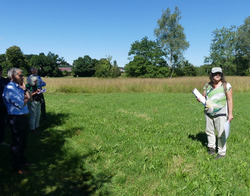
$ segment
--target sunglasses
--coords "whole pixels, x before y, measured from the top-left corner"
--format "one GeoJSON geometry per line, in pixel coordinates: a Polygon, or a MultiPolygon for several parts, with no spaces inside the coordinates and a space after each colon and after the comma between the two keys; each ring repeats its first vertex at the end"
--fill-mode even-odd
{"type": "Polygon", "coordinates": [[[17,76],[22,77],[24,76],[21,74],[17,76]]]}
{"type": "Polygon", "coordinates": [[[218,72],[214,73],[212,73],[212,75],[213,77],[217,75],[222,76],[222,73],[218,72]]]}

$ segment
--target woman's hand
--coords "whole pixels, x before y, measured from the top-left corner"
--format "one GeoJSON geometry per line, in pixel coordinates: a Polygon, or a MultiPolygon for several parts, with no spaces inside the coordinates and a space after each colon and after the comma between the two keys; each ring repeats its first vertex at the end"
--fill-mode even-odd
{"type": "Polygon", "coordinates": [[[19,84],[19,87],[23,89],[24,90],[26,90],[26,87],[24,83],[22,82],[23,83],[19,84]]]}
{"type": "Polygon", "coordinates": [[[36,89],[38,90],[34,93],[37,94],[42,90],[40,89],[36,89]]]}
{"type": "Polygon", "coordinates": [[[199,102],[200,102],[202,101],[198,98],[195,99],[199,102]]]}
{"type": "Polygon", "coordinates": [[[228,121],[231,122],[233,119],[233,115],[229,115],[228,117],[228,121]]]}

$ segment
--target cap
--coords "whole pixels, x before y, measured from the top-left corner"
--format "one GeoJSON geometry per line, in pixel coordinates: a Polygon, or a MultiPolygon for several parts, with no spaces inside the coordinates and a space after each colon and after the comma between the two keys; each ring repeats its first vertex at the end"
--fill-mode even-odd
{"type": "Polygon", "coordinates": [[[212,67],[211,73],[217,73],[218,72],[223,73],[222,70],[222,68],[220,67],[214,67],[213,69],[212,67]]]}

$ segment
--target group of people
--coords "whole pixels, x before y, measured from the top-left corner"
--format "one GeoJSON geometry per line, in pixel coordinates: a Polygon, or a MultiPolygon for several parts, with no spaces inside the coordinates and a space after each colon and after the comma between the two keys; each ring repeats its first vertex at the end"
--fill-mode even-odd
{"type": "Polygon", "coordinates": [[[0,145],[8,145],[4,140],[5,131],[6,125],[10,125],[11,135],[11,154],[10,156],[12,169],[19,174],[24,174],[26,171],[23,170],[24,166],[28,164],[28,163],[24,156],[24,152],[26,144],[28,130],[34,131],[34,132],[38,130],[40,121],[40,115],[42,112],[42,119],[45,123],[46,119],[45,102],[44,97],[42,91],[42,87],[46,86],[46,83],[38,75],[38,70],[33,67],[30,70],[31,75],[27,79],[27,84],[25,85],[24,81],[24,77],[21,70],[17,68],[12,68],[7,71],[8,78],[2,78],[2,68],[0,65],[0,113],[1,117],[0,132],[0,145]]]}
{"type": "MultiPolygon", "coordinates": [[[[27,79],[27,83],[25,86],[22,70],[15,68],[8,69],[8,78],[2,78],[2,67],[0,67],[0,91],[1,95],[0,102],[0,144],[5,144],[4,139],[4,130],[8,120],[12,134],[11,151],[11,162],[13,170],[20,174],[24,174],[23,166],[27,165],[27,162],[24,156],[24,151],[26,143],[27,130],[36,131],[38,130],[40,119],[40,114],[42,114],[43,121],[46,121],[45,104],[43,93],[41,93],[42,89],[46,84],[37,74],[39,73],[35,67],[30,69],[31,74],[27,79]]],[[[232,122],[233,116],[233,103],[232,88],[231,84],[226,82],[222,69],[219,67],[215,67],[211,69],[210,78],[210,82],[205,85],[203,95],[207,101],[204,112],[206,121],[206,131],[208,142],[208,153],[215,156],[216,150],[216,139],[215,130],[218,130],[218,152],[216,159],[223,158],[226,154],[226,144],[225,125],[226,121],[232,122]]]]}

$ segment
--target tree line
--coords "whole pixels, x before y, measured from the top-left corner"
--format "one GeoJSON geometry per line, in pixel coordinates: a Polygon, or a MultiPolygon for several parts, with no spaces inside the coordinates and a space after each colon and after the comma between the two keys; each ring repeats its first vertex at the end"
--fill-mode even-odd
{"type": "Polygon", "coordinates": [[[24,55],[21,50],[19,46],[12,46],[6,50],[6,54],[0,54],[0,64],[3,68],[5,76],[7,71],[10,68],[15,67],[19,68],[23,70],[23,74],[27,76],[31,67],[36,67],[39,71],[39,75],[49,77],[60,77],[68,75],[72,75],[76,77],[94,77],[92,76],[101,77],[117,77],[121,75],[121,73],[115,60],[112,64],[111,61],[113,57],[109,56],[107,58],[103,58],[99,60],[95,59],[91,59],[88,55],[81,57],[74,61],[72,66],[62,57],[57,54],[50,52],[46,55],[43,52],[38,55],[31,54],[29,55],[24,55]],[[60,71],[60,67],[72,67],[72,73],[60,71]]]}
{"type": "MultiPolygon", "coordinates": [[[[163,12],[161,17],[157,22],[157,28],[153,29],[157,40],[149,40],[146,36],[132,43],[128,55],[130,62],[124,66],[126,77],[159,78],[181,76],[188,76],[207,75],[210,71],[212,67],[222,67],[226,75],[238,75],[243,76],[250,75],[250,15],[245,19],[244,24],[238,27],[232,26],[229,28],[224,27],[220,29],[217,29],[212,32],[213,38],[211,43],[209,56],[204,58],[204,64],[196,67],[183,57],[183,53],[189,48],[189,43],[186,39],[184,28],[180,25],[181,13],[177,6],[173,12],[168,8],[163,12]]],[[[119,77],[121,73],[115,59],[112,63],[112,55],[98,60],[94,59],[87,55],[74,60],[72,66],[67,63],[64,58],[51,52],[46,55],[43,52],[38,55],[24,55],[18,46],[12,46],[6,50],[6,54],[0,54],[0,65],[6,70],[12,67],[21,68],[26,76],[30,67],[37,67],[41,76],[59,77],[70,74],[59,70],[60,67],[72,67],[71,75],[77,77],[119,77]]]]}

